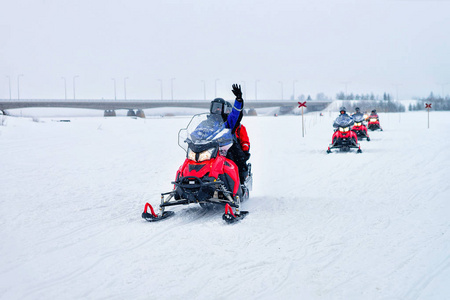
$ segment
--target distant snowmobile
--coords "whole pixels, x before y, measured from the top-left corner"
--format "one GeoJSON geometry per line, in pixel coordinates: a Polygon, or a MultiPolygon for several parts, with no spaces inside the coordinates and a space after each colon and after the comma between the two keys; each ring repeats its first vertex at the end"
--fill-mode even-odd
{"type": "Polygon", "coordinates": [[[353,118],[347,116],[343,117],[339,116],[335,121],[334,126],[338,127],[337,128],[332,137],[332,142],[327,149],[327,153],[332,153],[331,149],[338,149],[341,151],[349,151],[353,148],[358,148],[357,153],[361,153],[360,144],[359,146],[358,139],[356,133],[351,130],[351,128],[354,123],[353,118]]]}
{"type": "Polygon", "coordinates": [[[370,142],[370,138],[367,131],[367,128],[364,123],[364,115],[362,114],[353,114],[352,117],[354,120],[354,124],[351,130],[356,133],[357,137],[360,139],[366,138],[368,142],[369,140],[370,142]]]}
{"type": "Polygon", "coordinates": [[[233,161],[225,157],[227,151],[233,142],[233,136],[230,129],[226,128],[220,115],[204,114],[198,114],[193,116],[187,128],[179,130],[178,143],[187,153],[187,158],[176,173],[173,191],[161,194],[161,202],[158,215],[154,212],[153,207],[147,203],[142,214],[143,218],[150,222],[162,220],[174,215],[174,211],[165,211],[166,206],[183,205],[196,203],[205,208],[217,205],[225,205],[225,213],[222,218],[229,223],[235,222],[245,217],[249,212],[240,210],[241,202],[249,198],[249,192],[252,188],[252,181],[251,164],[248,164],[248,175],[243,185],[240,184],[238,167],[233,161]],[[152,213],[147,213],[149,208],[152,213]]]}
{"type": "Polygon", "coordinates": [[[366,127],[372,131],[379,130],[383,131],[383,130],[380,124],[378,115],[374,109],[369,117],[368,122],[368,126],[366,127]]]}

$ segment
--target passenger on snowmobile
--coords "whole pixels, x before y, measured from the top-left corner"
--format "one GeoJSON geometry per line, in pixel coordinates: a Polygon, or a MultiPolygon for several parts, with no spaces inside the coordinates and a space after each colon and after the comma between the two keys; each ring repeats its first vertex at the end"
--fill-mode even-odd
{"type": "Polygon", "coordinates": [[[357,134],[358,138],[366,138],[368,142],[369,140],[370,142],[370,138],[367,132],[367,128],[364,124],[364,115],[360,112],[360,108],[356,106],[355,111],[356,111],[353,115],[352,113],[352,117],[354,120],[354,124],[351,130],[355,132],[357,134]]]}
{"type": "MultiPolygon", "coordinates": [[[[235,162],[239,169],[239,173],[241,184],[244,184],[249,173],[251,168],[251,164],[247,164],[247,160],[251,157],[249,152],[250,148],[250,143],[245,126],[244,127],[239,120],[239,124],[236,129],[234,134],[235,142],[228,151],[227,157],[235,162]]],[[[229,111],[230,106],[232,105],[228,102],[226,102],[226,109],[225,113],[227,113],[227,107],[229,111]]],[[[241,112],[240,119],[243,117],[241,112]]]]}

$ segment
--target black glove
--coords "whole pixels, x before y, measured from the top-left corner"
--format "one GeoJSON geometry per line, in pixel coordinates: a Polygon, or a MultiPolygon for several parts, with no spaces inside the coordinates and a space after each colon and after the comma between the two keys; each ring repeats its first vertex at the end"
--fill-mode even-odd
{"type": "Polygon", "coordinates": [[[246,162],[250,157],[250,153],[248,151],[244,151],[245,158],[246,162]]]}
{"type": "Polygon", "coordinates": [[[236,96],[236,100],[239,102],[242,102],[243,101],[242,96],[241,86],[237,84],[233,84],[232,87],[233,88],[232,91],[235,96],[236,96]]]}

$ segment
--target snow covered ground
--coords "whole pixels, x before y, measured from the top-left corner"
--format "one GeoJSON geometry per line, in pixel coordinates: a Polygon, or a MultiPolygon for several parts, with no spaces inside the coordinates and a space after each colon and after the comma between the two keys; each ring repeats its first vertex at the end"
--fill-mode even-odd
{"type": "Polygon", "coordinates": [[[426,112],[410,112],[402,114],[379,114],[384,132],[370,132],[372,141],[361,141],[363,153],[325,153],[332,136],[332,121],[337,113],[326,112],[322,118],[313,112],[305,117],[306,133],[302,139],[300,116],[245,117],[243,121],[250,135],[254,182],[250,198],[242,207],[251,213],[240,224],[226,225],[221,218],[223,211],[204,211],[198,206],[175,207],[176,217],[159,223],[149,223],[140,218],[145,203],[159,204],[161,192],[169,191],[176,171],[186,155],[177,144],[177,132],[189,122],[189,117],[133,119],[124,117],[72,117],[69,122],[57,122],[58,118],[21,118],[7,117],[0,129],[0,299],[360,299],[450,299],[450,159],[449,112],[431,112],[431,128],[427,129],[426,112]]]}

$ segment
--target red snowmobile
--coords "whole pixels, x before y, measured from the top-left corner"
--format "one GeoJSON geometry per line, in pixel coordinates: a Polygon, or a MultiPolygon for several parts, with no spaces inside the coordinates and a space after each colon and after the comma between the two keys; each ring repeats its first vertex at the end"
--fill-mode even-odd
{"type": "Polygon", "coordinates": [[[368,126],[366,127],[372,131],[378,130],[383,131],[383,130],[380,124],[378,115],[377,115],[375,111],[372,111],[372,113],[369,117],[368,122],[368,126]]]}
{"type": "Polygon", "coordinates": [[[238,166],[231,160],[226,158],[226,152],[231,146],[233,142],[233,136],[230,129],[226,128],[220,115],[206,114],[194,115],[187,127],[179,131],[178,138],[178,144],[187,152],[187,158],[176,173],[173,191],[161,194],[161,201],[157,215],[152,206],[147,202],[142,217],[147,221],[152,222],[165,219],[174,215],[174,211],[165,211],[165,207],[179,205],[198,204],[204,208],[210,208],[219,205],[225,205],[225,213],[222,218],[229,223],[235,222],[245,217],[249,213],[241,210],[241,202],[249,198],[249,192],[252,187],[252,181],[251,164],[248,164],[248,175],[243,186],[240,183],[238,166]]]}
{"type": "Polygon", "coordinates": [[[367,131],[367,127],[364,124],[364,115],[362,114],[353,114],[352,117],[354,119],[354,123],[352,128],[351,129],[352,131],[356,133],[357,137],[360,139],[366,138],[368,142],[369,140],[370,142],[370,138],[367,131]]]}
{"type": "Polygon", "coordinates": [[[360,144],[359,146],[358,139],[356,133],[351,130],[351,128],[354,122],[352,118],[348,116],[343,117],[339,116],[335,121],[334,125],[338,127],[334,133],[332,137],[332,142],[327,149],[327,153],[332,153],[331,149],[337,148],[341,151],[349,151],[353,148],[358,148],[357,153],[361,153],[360,144]]]}

